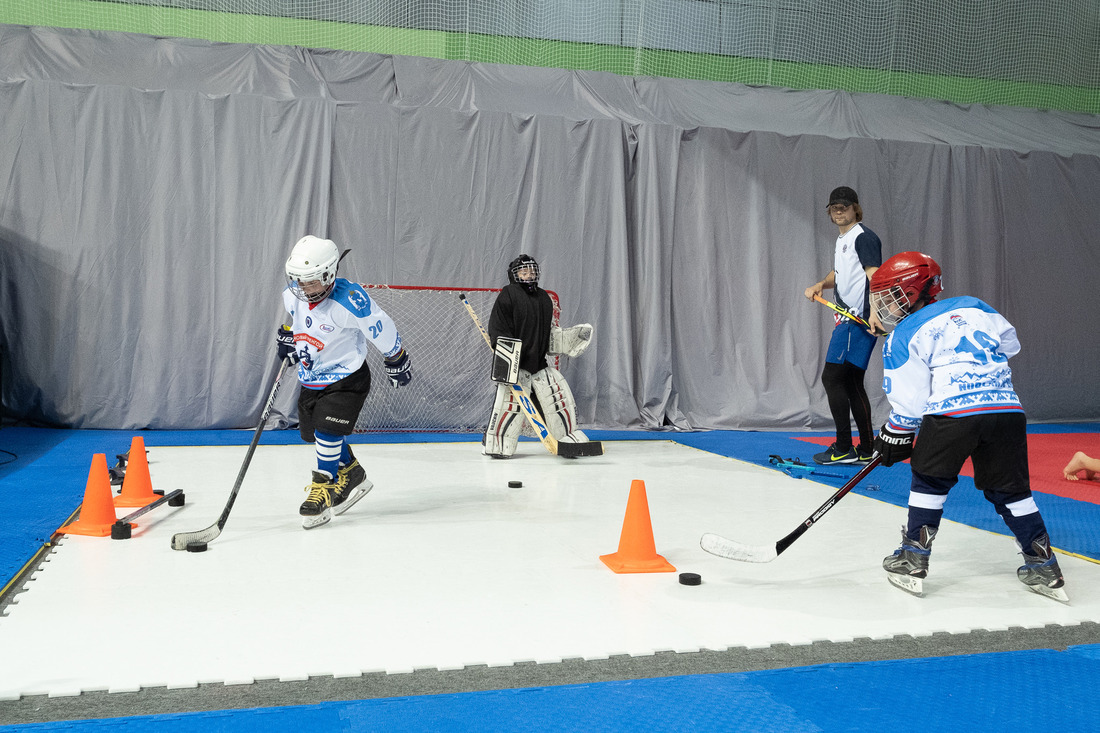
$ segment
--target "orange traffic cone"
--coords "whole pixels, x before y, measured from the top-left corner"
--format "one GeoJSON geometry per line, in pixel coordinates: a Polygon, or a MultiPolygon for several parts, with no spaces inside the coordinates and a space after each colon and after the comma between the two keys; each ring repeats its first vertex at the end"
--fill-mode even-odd
{"type": "Polygon", "coordinates": [[[114,507],[142,507],[160,498],[152,491],[151,480],[143,438],[137,435],[132,440],[125,471],[121,492],[118,496],[114,497],[114,507]]]}
{"type": "Polygon", "coordinates": [[[656,552],[644,482],[640,480],[632,480],[631,488],[617,553],[600,556],[601,560],[614,572],[621,573],[675,572],[676,568],[656,552]]]}
{"type": "Polygon", "coordinates": [[[111,526],[116,522],[109,471],[105,454],[94,454],[84,497],[80,512],[79,519],[58,529],[59,533],[93,536],[106,536],[111,534],[111,526]]]}

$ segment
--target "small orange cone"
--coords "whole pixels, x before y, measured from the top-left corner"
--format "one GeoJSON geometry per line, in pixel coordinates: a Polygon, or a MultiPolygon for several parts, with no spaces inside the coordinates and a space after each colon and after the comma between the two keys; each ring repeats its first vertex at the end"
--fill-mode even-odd
{"type": "Polygon", "coordinates": [[[601,560],[615,573],[675,572],[676,568],[656,552],[644,482],[640,480],[632,480],[631,488],[617,553],[600,556],[601,560]]]}
{"type": "Polygon", "coordinates": [[[84,497],[80,512],[79,519],[58,529],[59,533],[93,536],[106,536],[111,534],[111,526],[115,523],[116,519],[109,473],[105,454],[94,454],[84,497]]]}
{"type": "Polygon", "coordinates": [[[134,436],[128,456],[121,492],[114,500],[114,507],[142,507],[160,498],[152,490],[150,473],[143,438],[139,436],[134,436]]]}

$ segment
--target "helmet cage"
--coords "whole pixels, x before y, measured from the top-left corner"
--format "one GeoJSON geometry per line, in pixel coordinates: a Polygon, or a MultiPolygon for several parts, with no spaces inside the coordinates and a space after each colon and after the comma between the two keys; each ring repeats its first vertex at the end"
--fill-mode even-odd
{"type": "Polygon", "coordinates": [[[905,291],[899,285],[893,285],[888,288],[870,294],[870,303],[882,325],[888,330],[892,330],[898,323],[910,313],[913,305],[905,291]]]}
{"type": "Polygon", "coordinates": [[[510,263],[508,275],[510,282],[519,284],[530,292],[534,292],[538,286],[538,282],[541,276],[541,270],[537,262],[532,257],[525,255],[521,255],[510,263]],[[533,277],[520,278],[520,272],[529,269],[533,273],[533,277]]]}

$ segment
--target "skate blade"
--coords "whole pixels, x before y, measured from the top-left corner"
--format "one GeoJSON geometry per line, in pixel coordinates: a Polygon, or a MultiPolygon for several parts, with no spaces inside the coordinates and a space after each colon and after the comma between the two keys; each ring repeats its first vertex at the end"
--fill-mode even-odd
{"type": "Polygon", "coordinates": [[[344,513],[367,494],[371,491],[374,485],[370,481],[365,479],[362,484],[355,488],[344,502],[332,508],[335,515],[339,515],[344,513]]]}
{"type": "Polygon", "coordinates": [[[907,592],[916,596],[922,596],[923,592],[923,579],[907,575],[903,575],[895,573],[888,573],[887,578],[893,585],[907,592]]]}
{"type": "Polygon", "coordinates": [[[1036,585],[1027,585],[1028,589],[1038,594],[1063,603],[1069,603],[1069,598],[1065,591],[1061,588],[1050,588],[1041,584],[1036,585]]]}
{"type": "Polygon", "coordinates": [[[331,508],[326,508],[321,514],[313,516],[303,516],[302,521],[303,528],[307,530],[321,526],[331,521],[333,515],[331,508]]]}

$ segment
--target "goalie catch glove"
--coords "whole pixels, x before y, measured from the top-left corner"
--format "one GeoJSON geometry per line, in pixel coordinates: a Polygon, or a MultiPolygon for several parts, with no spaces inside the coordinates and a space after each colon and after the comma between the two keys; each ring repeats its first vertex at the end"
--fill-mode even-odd
{"type": "Polygon", "coordinates": [[[883,425],[880,429],[879,433],[874,442],[874,449],[882,457],[881,464],[887,467],[906,460],[912,456],[915,433],[909,432],[908,433],[893,431],[883,425]]]}
{"type": "Polygon", "coordinates": [[[411,359],[403,347],[398,353],[391,357],[385,357],[384,362],[385,370],[392,385],[396,388],[409,384],[412,378],[411,367],[411,359]]]}
{"type": "Polygon", "coordinates": [[[290,358],[290,365],[298,363],[300,359],[296,349],[296,345],[294,341],[294,333],[287,325],[283,325],[278,328],[276,339],[277,347],[277,354],[280,361],[290,358]]]}
{"type": "Polygon", "coordinates": [[[552,327],[550,336],[548,353],[552,355],[566,355],[572,357],[577,357],[587,349],[594,335],[594,329],[591,324],[584,323],[566,328],[552,327]]]}

